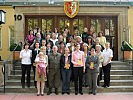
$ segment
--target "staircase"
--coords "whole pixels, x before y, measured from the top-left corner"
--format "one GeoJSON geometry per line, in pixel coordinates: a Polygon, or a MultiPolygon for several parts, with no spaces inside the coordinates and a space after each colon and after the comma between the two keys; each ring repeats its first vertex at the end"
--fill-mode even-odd
{"type": "MultiPolygon", "coordinates": [[[[133,92],[133,80],[132,69],[131,65],[128,64],[124,62],[117,61],[113,61],[112,63],[111,74],[111,81],[110,85],[112,85],[108,88],[98,87],[97,91],[100,93],[111,92],[133,92]]],[[[10,76],[8,76],[8,80],[6,82],[6,92],[15,93],[17,92],[22,93],[36,93],[37,89],[35,87],[34,89],[33,80],[33,71],[31,67],[31,87],[29,88],[22,89],[21,84],[21,67],[19,62],[15,67],[15,75],[13,75],[13,71],[12,71],[10,76]]],[[[88,88],[83,88],[83,92],[86,93],[88,93],[88,88]]],[[[74,92],[74,88],[72,84],[71,87],[71,92],[74,92]]],[[[101,86],[103,83],[103,79],[100,84],[101,86]]],[[[45,93],[47,90],[47,88],[45,88],[45,93]]],[[[61,88],[59,90],[61,93],[61,88]]]]}

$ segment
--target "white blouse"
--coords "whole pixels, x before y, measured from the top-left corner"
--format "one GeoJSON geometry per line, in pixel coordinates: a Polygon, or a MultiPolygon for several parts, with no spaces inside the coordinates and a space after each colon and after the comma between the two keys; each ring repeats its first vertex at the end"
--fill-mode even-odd
{"type": "Polygon", "coordinates": [[[21,50],[20,54],[20,58],[22,58],[21,63],[24,64],[28,65],[31,64],[32,51],[30,50],[26,51],[25,49],[23,50],[21,50]]]}

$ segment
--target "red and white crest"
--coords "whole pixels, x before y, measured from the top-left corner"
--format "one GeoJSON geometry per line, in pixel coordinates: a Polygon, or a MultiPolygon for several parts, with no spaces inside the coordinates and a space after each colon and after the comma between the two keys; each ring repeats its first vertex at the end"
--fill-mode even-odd
{"type": "Polygon", "coordinates": [[[65,13],[68,17],[72,18],[76,16],[79,10],[79,1],[77,0],[64,0],[64,11],[65,13]]]}

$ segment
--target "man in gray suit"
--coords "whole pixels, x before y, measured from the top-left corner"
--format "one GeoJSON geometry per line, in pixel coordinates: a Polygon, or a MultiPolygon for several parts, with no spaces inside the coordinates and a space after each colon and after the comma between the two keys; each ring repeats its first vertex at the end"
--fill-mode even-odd
{"type": "Polygon", "coordinates": [[[95,50],[96,49],[92,48],[90,54],[91,52],[91,55],[87,57],[86,62],[86,66],[88,74],[89,82],[89,94],[92,94],[93,92],[93,95],[96,95],[97,81],[98,72],[100,72],[98,70],[99,60],[98,56],[95,55],[95,50]]]}
{"type": "Polygon", "coordinates": [[[53,53],[48,56],[49,65],[48,66],[48,76],[49,88],[49,92],[48,90],[47,95],[50,95],[52,92],[52,88],[55,88],[55,94],[58,95],[58,89],[60,85],[60,78],[61,80],[60,75],[60,62],[61,54],[59,53],[57,53],[58,47],[57,46],[53,46],[52,51],[53,49],[53,53]]]}

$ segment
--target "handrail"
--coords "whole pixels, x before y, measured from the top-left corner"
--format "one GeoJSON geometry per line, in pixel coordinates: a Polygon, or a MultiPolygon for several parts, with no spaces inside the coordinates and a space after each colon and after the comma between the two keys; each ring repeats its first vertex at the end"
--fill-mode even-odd
{"type": "MultiPolygon", "coordinates": [[[[15,51],[19,45],[22,47],[22,42],[19,42],[11,53],[6,60],[3,61],[4,69],[3,74],[4,72],[4,94],[5,92],[5,69],[6,67],[5,66],[7,62],[8,60],[9,62],[9,59],[11,56],[15,51]]],[[[21,49],[22,49],[22,48],[21,47],[21,49]]]]}

